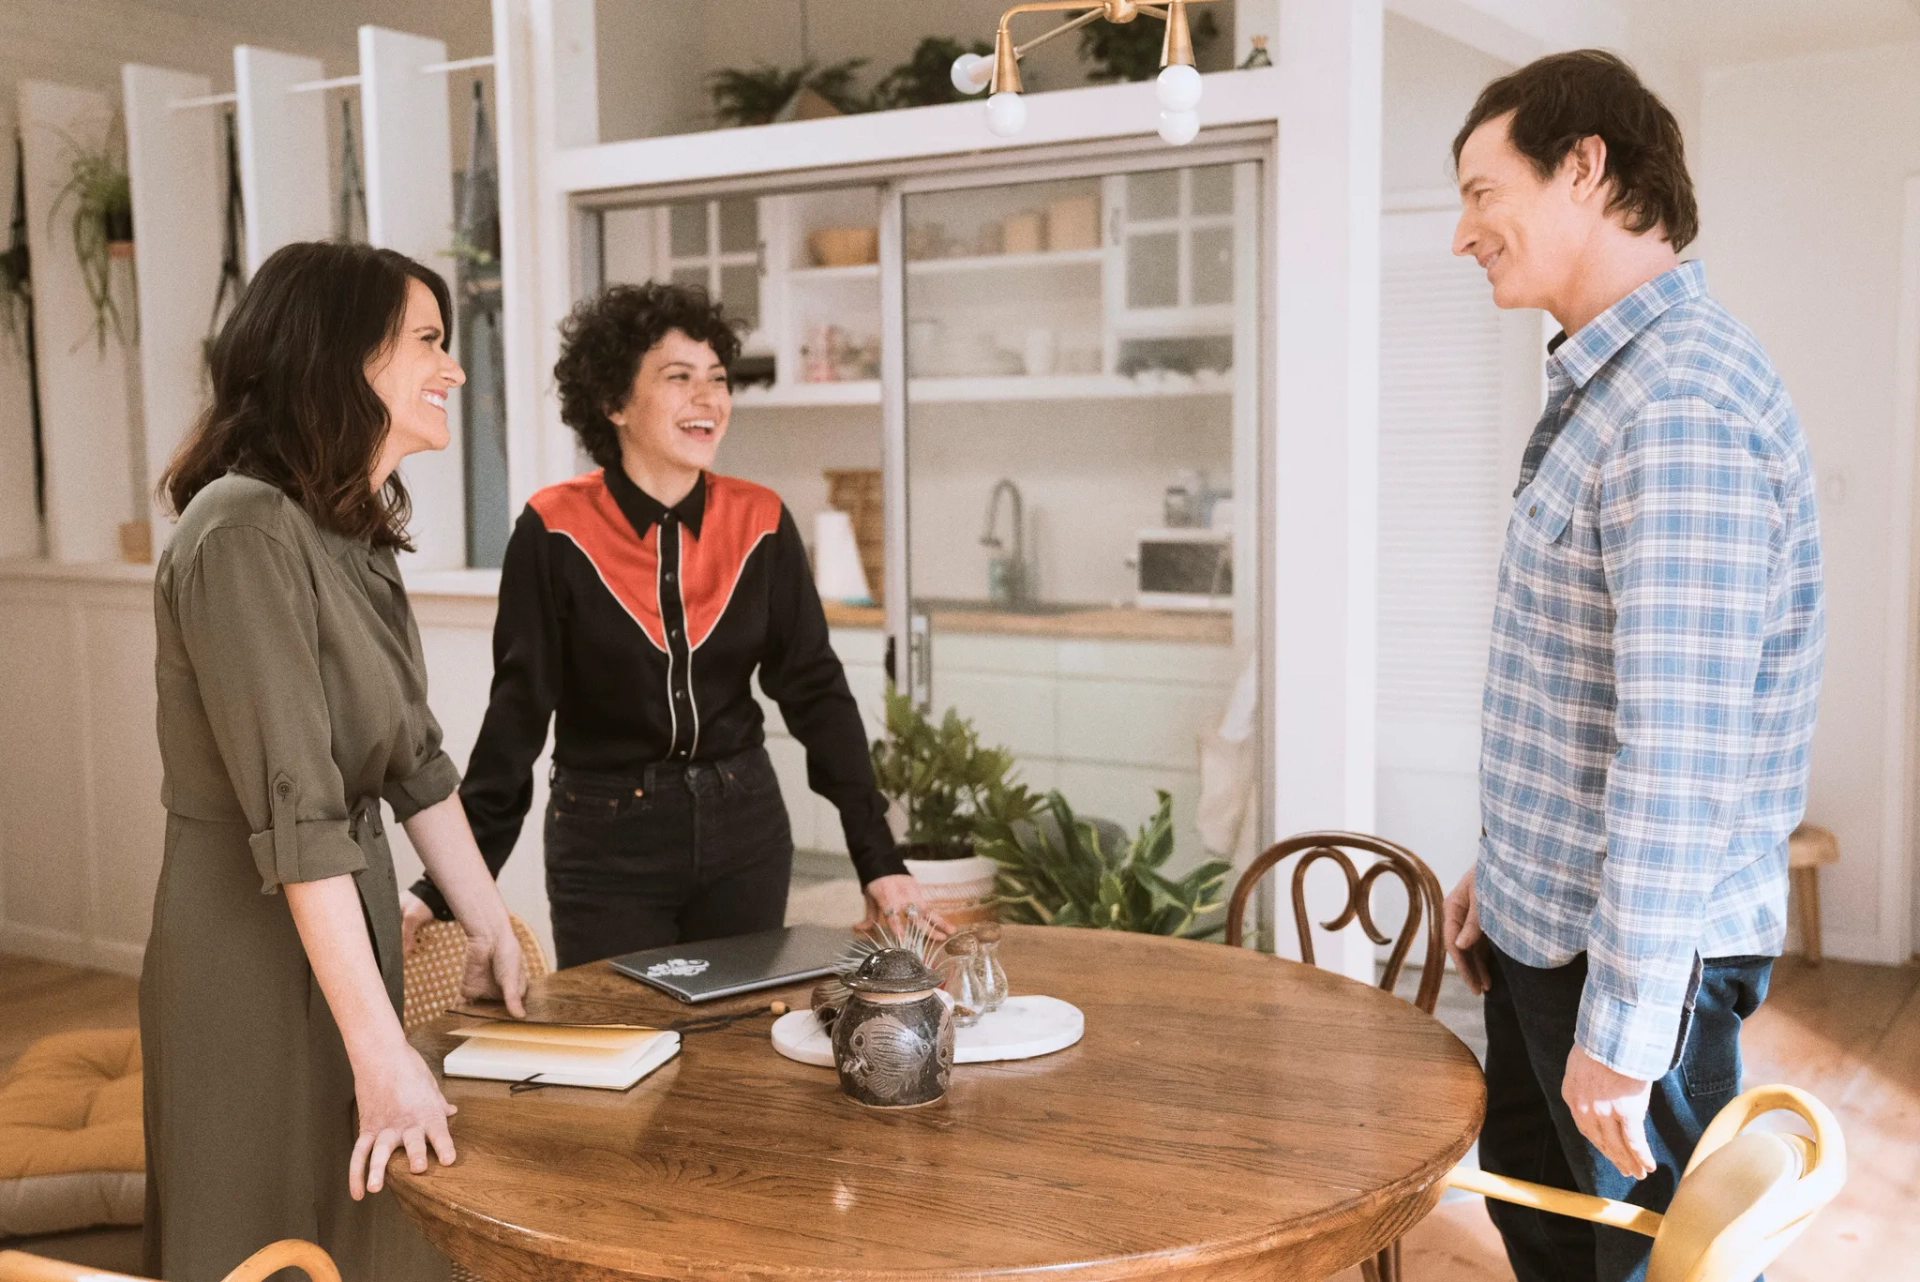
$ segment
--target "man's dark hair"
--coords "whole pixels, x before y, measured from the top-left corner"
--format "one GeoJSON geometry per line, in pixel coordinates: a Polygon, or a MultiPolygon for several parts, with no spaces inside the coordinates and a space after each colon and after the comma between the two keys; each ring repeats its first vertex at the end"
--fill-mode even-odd
{"type": "Polygon", "coordinates": [[[1659,228],[1675,251],[1682,250],[1699,235],[1698,211],[1678,123],[1664,103],[1644,85],[1630,65],[1610,52],[1590,49],[1548,55],[1485,86],[1453,142],[1452,153],[1456,168],[1466,141],[1479,126],[1512,112],[1508,138],[1544,181],[1553,175],[1580,140],[1597,135],[1606,147],[1605,178],[1613,185],[1607,212],[1622,214],[1626,229],[1638,235],[1659,228]]]}
{"type": "Polygon", "coordinates": [[[641,285],[611,285],[575,305],[560,327],[562,347],[554,372],[558,386],[562,419],[573,429],[583,449],[602,467],[617,468],[622,464],[618,428],[607,415],[626,403],[644,355],[674,330],[711,347],[722,365],[731,369],[739,354],[740,340],[732,322],[701,287],[651,282],[641,285]]]}
{"type": "Polygon", "coordinates": [[[447,286],[436,272],[392,250],[348,243],[302,242],[278,248],[256,271],[208,352],[212,398],[161,477],[161,490],[179,514],[202,489],[232,469],[268,482],[297,502],[320,527],[382,547],[411,548],[406,529],[411,503],[397,469],[376,494],[369,481],[390,427],[388,409],[368,381],[367,366],[400,337],[411,280],[426,285],[439,307],[443,348],[452,340],[453,311],[447,286]]]}

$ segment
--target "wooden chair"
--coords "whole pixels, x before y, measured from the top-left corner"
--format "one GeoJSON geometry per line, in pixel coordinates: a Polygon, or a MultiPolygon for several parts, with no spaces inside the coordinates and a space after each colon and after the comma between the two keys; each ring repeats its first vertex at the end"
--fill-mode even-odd
{"type": "Polygon", "coordinates": [[[1721,1111],[1704,1133],[1664,1215],[1630,1204],[1506,1178],[1475,1169],[1456,1168],[1447,1179],[1452,1186],[1508,1202],[1644,1234],[1654,1239],[1646,1282],[1750,1282],[1807,1227],[1816,1213],[1834,1199],[1846,1180],[1846,1151],[1839,1125],[1827,1108],[1807,1093],[1788,1086],[1761,1086],[1743,1093],[1721,1111]],[[1796,1113],[1812,1129],[1812,1137],[1745,1129],[1752,1120],[1777,1109],[1796,1113]]]}
{"type": "MultiPolygon", "coordinates": [[[[1312,964],[1314,955],[1305,889],[1307,871],[1320,860],[1331,860],[1345,876],[1349,894],[1342,912],[1321,924],[1328,930],[1339,930],[1357,920],[1374,945],[1393,945],[1378,986],[1392,993],[1423,919],[1429,923],[1422,976],[1412,1004],[1429,1015],[1434,1012],[1444,971],[1445,951],[1441,927],[1443,894],[1435,875],[1414,852],[1381,838],[1349,832],[1323,831],[1299,834],[1276,843],[1253,861],[1234,888],[1226,920],[1226,941],[1229,946],[1242,946],[1245,910],[1255,886],[1270,869],[1297,854],[1303,854],[1292,875],[1292,901],[1301,960],[1312,964]],[[1388,873],[1398,878],[1406,889],[1408,908],[1397,937],[1390,938],[1375,925],[1370,907],[1374,884],[1388,873]],[[1351,849],[1376,856],[1375,862],[1362,874],[1348,854],[1351,849]]],[[[1368,1282],[1397,1282],[1401,1277],[1400,1245],[1397,1240],[1361,1265],[1368,1282]]]]}
{"type": "MultiPolygon", "coordinates": [[[[410,1032],[427,1023],[462,1001],[460,986],[466,959],[466,935],[457,922],[435,921],[421,927],[413,950],[405,959],[403,1025],[410,1032]]],[[[522,950],[529,980],[550,974],[551,968],[535,936],[523,920],[513,914],[511,923],[522,950]]]]}
{"type": "MultiPolygon", "coordinates": [[[[457,922],[434,921],[422,927],[405,962],[403,1026],[409,1031],[428,1023],[463,1000],[460,985],[466,958],[466,936],[457,922]]],[[[514,914],[510,921],[523,952],[529,981],[550,973],[552,969],[536,937],[523,920],[514,914]]],[[[456,1262],[451,1267],[451,1282],[481,1282],[477,1276],[456,1262]]]]}
{"type": "MultiPolygon", "coordinates": [[[[224,1282],[260,1282],[282,1268],[301,1268],[313,1282],[340,1282],[340,1275],[327,1252],[315,1244],[300,1239],[285,1239],[262,1248],[226,1275],[224,1282]]],[[[0,1282],[151,1282],[128,1275],[107,1272],[91,1266],[71,1264],[17,1251],[0,1251],[0,1282]]]]}
{"type": "Polygon", "coordinates": [[[1801,928],[1803,956],[1809,965],[1819,965],[1822,959],[1821,921],[1819,890],[1819,868],[1838,861],[1839,851],[1836,837],[1830,830],[1810,824],[1801,824],[1789,837],[1789,868],[1793,898],[1797,901],[1801,928]]]}

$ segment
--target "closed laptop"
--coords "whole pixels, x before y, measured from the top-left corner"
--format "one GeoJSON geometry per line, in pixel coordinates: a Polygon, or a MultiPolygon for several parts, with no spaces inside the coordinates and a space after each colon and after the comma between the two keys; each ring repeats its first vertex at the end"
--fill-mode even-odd
{"type": "Polygon", "coordinates": [[[814,925],[800,925],[744,935],[660,947],[612,958],[611,965],[618,971],[687,1003],[702,1002],[818,978],[832,972],[851,943],[848,930],[814,925]]]}

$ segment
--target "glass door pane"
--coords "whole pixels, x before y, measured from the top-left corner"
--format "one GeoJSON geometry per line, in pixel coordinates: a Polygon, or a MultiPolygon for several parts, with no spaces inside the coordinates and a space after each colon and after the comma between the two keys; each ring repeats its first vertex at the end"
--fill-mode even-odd
{"type": "Polygon", "coordinates": [[[984,741],[1011,749],[1030,787],[1059,790],[1077,814],[1136,830],[1171,793],[1176,837],[1175,873],[1252,837],[1253,757],[1241,776],[1212,763],[1203,777],[1211,802],[1203,814],[1202,738],[1219,732],[1238,682],[1253,662],[1258,440],[1258,164],[1238,162],[1032,182],[1026,178],[902,196],[903,273],[905,297],[907,580],[917,663],[913,684],[937,716],[950,706],[972,721],[984,741]]]}

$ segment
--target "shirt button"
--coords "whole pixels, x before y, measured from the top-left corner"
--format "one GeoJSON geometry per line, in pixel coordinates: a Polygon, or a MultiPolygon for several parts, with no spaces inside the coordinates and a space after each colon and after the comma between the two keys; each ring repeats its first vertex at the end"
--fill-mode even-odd
{"type": "Polygon", "coordinates": [[[1538,510],[1537,504],[1529,506],[1528,512],[1529,518],[1537,516],[1538,510]]]}
{"type": "Polygon", "coordinates": [[[681,634],[679,628],[670,629],[670,636],[677,639],[681,634]]]}
{"type": "Polygon", "coordinates": [[[670,571],[664,575],[666,581],[671,582],[674,580],[674,573],[670,571]]]}

